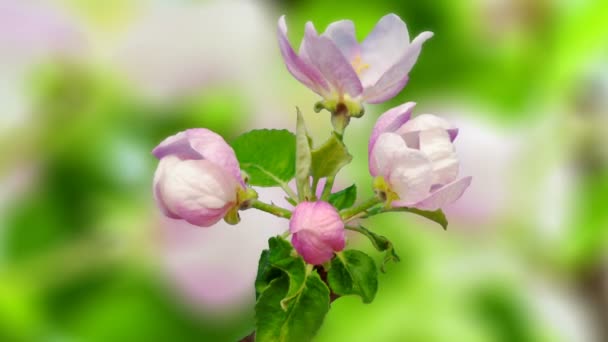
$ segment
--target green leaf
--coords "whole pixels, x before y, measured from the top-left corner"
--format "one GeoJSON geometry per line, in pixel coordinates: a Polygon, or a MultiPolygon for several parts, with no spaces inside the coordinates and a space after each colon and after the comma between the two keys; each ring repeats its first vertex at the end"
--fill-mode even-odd
{"type": "Polygon", "coordinates": [[[444,230],[447,229],[448,223],[447,219],[445,215],[441,209],[430,211],[422,210],[415,208],[402,207],[392,208],[387,209],[384,207],[377,207],[368,210],[365,217],[369,217],[377,215],[382,213],[389,212],[409,212],[426,218],[439,224],[444,230]]]}
{"type": "Polygon", "coordinates": [[[375,297],[378,286],[378,274],[376,265],[373,259],[363,252],[356,250],[347,250],[340,253],[332,260],[330,269],[328,275],[328,281],[331,288],[337,295],[348,295],[355,294],[360,296],[364,303],[371,303],[375,297]]]}
{"type": "Polygon", "coordinates": [[[332,194],[329,196],[328,201],[332,205],[339,210],[345,209],[351,207],[354,203],[356,199],[357,193],[357,188],[355,184],[354,184],[342,190],[332,194]]]}
{"type": "Polygon", "coordinates": [[[286,296],[293,296],[301,287],[305,280],[306,266],[304,261],[295,251],[290,243],[281,237],[277,236],[269,239],[269,249],[263,251],[260,258],[257,275],[255,283],[256,293],[258,297],[269,285],[273,280],[284,275],[288,277],[289,283],[289,290],[286,296]]]}
{"type": "Polygon", "coordinates": [[[330,138],[322,145],[316,149],[312,151],[312,158],[311,173],[314,178],[319,179],[324,177],[328,177],[336,175],[340,169],[351,162],[352,157],[343,142],[339,140],[335,134],[332,134],[330,138]]]}
{"type": "Polygon", "coordinates": [[[414,208],[402,208],[405,210],[401,210],[408,212],[413,213],[426,218],[439,224],[445,230],[447,229],[448,223],[447,219],[445,215],[441,209],[433,211],[427,211],[414,208]]]}
{"type": "Polygon", "coordinates": [[[389,262],[399,262],[400,258],[395,252],[393,244],[384,236],[377,234],[370,230],[362,226],[356,227],[346,227],[350,230],[356,231],[364,235],[371,241],[373,245],[377,250],[381,252],[386,251],[384,259],[380,269],[385,274],[385,265],[389,262]]]}
{"type": "Polygon", "coordinates": [[[269,285],[259,298],[256,304],[256,328],[255,339],[259,342],[308,342],[315,336],[323,321],[329,309],[330,297],[330,292],[319,276],[313,269],[306,277],[305,282],[299,291],[293,297],[285,307],[281,306],[282,299],[287,297],[290,287],[288,276],[282,276],[271,281],[269,285]]]}
{"type": "Polygon", "coordinates": [[[261,130],[255,130],[245,133],[234,140],[231,145],[234,149],[241,168],[250,176],[249,184],[257,186],[277,186],[289,182],[295,175],[295,152],[296,140],[294,134],[286,130],[273,130],[263,129],[261,130]]]}
{"type": "Polygon", "coordinates": [[[296,141],[296,162],[295,166],[296,182],[299,200],[303,201],[311,198],[310,178],[311,160],[311,151],[310,142],[302,114],[298,108],[297,110],[296,141]]]}

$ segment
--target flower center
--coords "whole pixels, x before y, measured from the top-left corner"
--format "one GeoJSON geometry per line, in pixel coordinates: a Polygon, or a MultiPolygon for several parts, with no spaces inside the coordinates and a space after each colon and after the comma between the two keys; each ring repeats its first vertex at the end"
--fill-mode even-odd
{"type": "Polygon", "coordinates": [[[370,66],[369,64],[365,63],[362,59],[360,55],[358,55],[352,60],[351,64],[356,73],[359,75],[365,70],[369,68],[370,66]]]}

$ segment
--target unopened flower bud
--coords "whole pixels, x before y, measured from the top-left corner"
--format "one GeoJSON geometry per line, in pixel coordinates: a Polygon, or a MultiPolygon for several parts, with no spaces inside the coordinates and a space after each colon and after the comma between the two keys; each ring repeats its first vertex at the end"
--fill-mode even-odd
{"type": "Polygon", "coordinates": [[[292,240],[294,247],[307,263],[312,264],[322,264],[330,260],[335,252],[343,250],[345,246],[345,237],[344,224],[337,210],[327,202],[318,201],[316,202],[303,202],[297,205],[290,221],[290,230],[293,235],[292,240]]]}

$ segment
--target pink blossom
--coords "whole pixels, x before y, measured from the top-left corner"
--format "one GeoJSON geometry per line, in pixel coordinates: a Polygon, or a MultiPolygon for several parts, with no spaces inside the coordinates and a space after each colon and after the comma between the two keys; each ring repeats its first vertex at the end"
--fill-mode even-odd
{"type": "Polygon", "coordinates": [[[430,114],[422,114],[410,120],[411,113],[415,105],[412,101],[384,112],[378,120],[371,134],[368,150],[369,156],[369,169],[372,176],[376,177],[375,186],[385,193],[394,207],[414,207],[426,210],[435,210],[453,202],[459,198],[470,184],[471,177],[458,178],[459,162],[452,143],[459,131],[445,120],[430,114]]]}
{"type": "Polygon", "coordinates": [[[326,107],[336,106],[341,103],[347,106],[352,113],[357,113],[355,109],[361,110],[361,102],[380,103],[391,99],[401,91],[408,81],[408,75],[420,53],[422,44],[434,35],[430,32],[423,32],[411,41],[406,25],[396,14],[388,14],[382,18],[363,42],[356,42],[354,22],[344,19],[330,24],[324,33],[319,35],[311,21],[306,24],[305,34],[298,53],[294,51],[287,38],[287,27],[284,15],[278,21],[278,39],[281,52],[288,70],[299,81],[324,98],[326,107]]]}
{"type": "Polygon", "coordinates": [[[344,224],[337,210],[327,202],[319,201],[315,202],[303,202],[297,205],[290,221],[290,230],[292,234],[292,243],[294,247],[307,263],[312,264],[321,264],[328,261],[332,258],[334,252],[341,251],[345,246],[345,235],[344,224]]]}
{"type": "Polygon", "coordinates": [[[216,223],[237,205],[237,192],[245,187],[234,151],[218,134],[206,129],[190,129],[167,138],[154,149],[153,154],[161,160],[154,176],[154,194],[159,207],[167,217],[181,219],[198,226],[207,227],[216,223]]]}

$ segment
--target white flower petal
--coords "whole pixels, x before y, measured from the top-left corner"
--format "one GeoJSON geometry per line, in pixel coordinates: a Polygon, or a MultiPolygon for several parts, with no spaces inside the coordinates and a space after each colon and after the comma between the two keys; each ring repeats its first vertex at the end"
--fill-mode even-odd
{"type": "Polygon", "coordinates": [[[459,170],[459,161],[455,152],[455,149],[446,130],[439,128],[429,129],[419,132],[420,146],[420,151],[424,153],[431,161],[433,166],[433,185],[438,184],[447,184],[453,181],[457,178],[459,170]]]}
{"type": "Polygon", "coordinates": [[[427,197],[431,188],[433,176],[431,161],[426,157],[424,153],[414,149],[409,149],[407,147],[392,156],[392,169],[388,179],[390,185],[393,191],[399,195],[400,201],[409,202],[417,202],[427,197]]]}
{"type": "Polygon", "coordinates": [[[382,76],[389,69],[405,54],[409,46],[409,35],[406,24],[395,14],[389,14],[380,19],[372,31],[361,44],[361,60],[370,67],[361,74],[363,84],[366,88],[375,84],[382,76]]]}
{"type": "Polygon", "coordinates": [[[402,138],[398,134],[388,132],[380,134],[369,155],[369,160],[370,172],[373,177],[382,176],[387,177],[391,172],[395,155],[407,148],[402,138]]]}
{"type": "Polygon", "coordinates": [[[349,20],[339,20],[341,21],[334,22],[329,25],[323,35],[331,39],[345,57],[349,62],[359,54],[360,48],[355,35],[355,27],[353,22],[349,20]]]}

